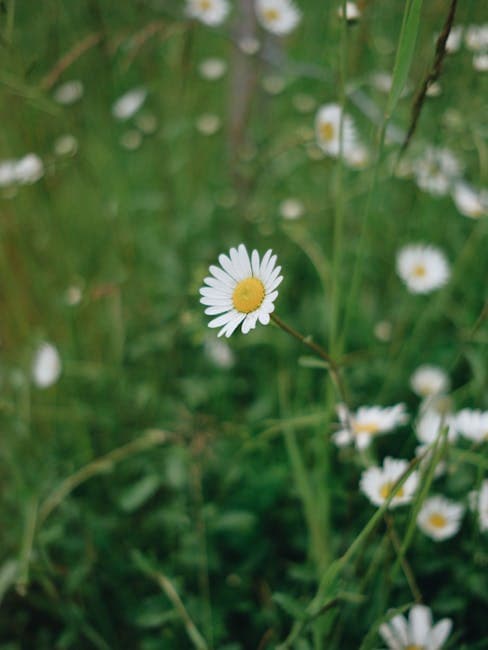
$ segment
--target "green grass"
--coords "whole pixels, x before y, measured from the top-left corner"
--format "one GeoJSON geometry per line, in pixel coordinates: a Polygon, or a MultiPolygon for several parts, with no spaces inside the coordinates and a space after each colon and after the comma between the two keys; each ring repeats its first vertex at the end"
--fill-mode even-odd
{"type": "MultiPolygon", "coordinates": [[[[488,220],[463,218],[449,197],[434,198],[393,173],[401,145],[383,138],[386,122],[406,132],[413,99],[433,61],[435,42],[448,10],[448,2],[369,2],[358,25],[345,26],[335,17],[340,2],[301,1],[302,25],[281,45],[270,37],[258,56],[243,57],[233,45],[229,25],[214,30],[184,21],[178,2],[21,3],[9,0],[0,16],[0,162],[35,151],[45,163],[45,176],[35,184],[0,191],[0,522],[0,650],[214,648],[376,648],[383,644],[376,631],[393,610],[406,611],[413,600],[409,570],[436,621],[447,615],[454,623],[446,648],[486,649],[488,592],[486,538],[469,511],[456,538],[437,544],[411,524],[432,479],[428,473],[412,505],[391,511],[391,523],[357,490],[362,469],[387,455],[411,460],[417,443],[413,429],[420,402],[409,389],[409,376],[420,363],[435,363],[450,373],[452,407],[488,409],[486,293],[488,220]],[[229,339],[236,363],[229,369],[218,368],[205,351],[205,341],[217,339],[198,300],[198,289],[220,253],[240,243],[277,253],[284,277],[275,310],[284,321],[326,349],[339,362],[350,405],[407,403],[411,424],[377,440],[365,455],[333,445],[338,392],[321,360],[273,324],[229,339]],[[312,110],[304,114],[294,108],[297,94],[344,104],[372,153],[371,164],[359,172],[315,152],[312,110]],[[446,288],[426,296],[409,294],[395,272],[395,254],[402,245],[422,240],[444,249],[454,271],[446,288]],[[143,112],[156,116],[157,127],[134,152],[122,148],[120,138],[137,122],[117,123],[110,107],[123,92],[140,85],[149,89],[143,112]],[[30,381],[35,348],[45,339],[57,345],[64,368],[56,385],[42,391],[30,381]],[[249,73],[251,102],[241,125],[242,140],[230,133],[232,99],[249,73]],[[82,79],[86,90],[80,102],[64,108],[52,99],[53,88],[70,79],[82,79]],[[213,55],[224,58],[230,66],[222,81],[205,81],[198,75],[198,62],[213,55]],[[379,121],[373,122],[352,102],[351,86],[364,90],[378,108],[379,121]],[[306,206],[303,218],[285,222],[278,212],[281,200],[297,196],[306,206]],[[223,126],[214,136],[200,135],[194,124],[201,113],[217,113],[223,126]],[[52,151],[56,138],[68,132],[79,140],[76,156],[60,158],[52,151]],[[390,97],[370,87],[369,74],[380,69],[394,74],[390,97]],[[285,89],[275,97],[263,92],[261,81],[270,73],[284,77],[285,89]],[[374,336],[375,324],[390,321],[392,336],[386,343],[374,336]],[[72,61],[62,58],[92,34],[94,43],[72,61]],[[65,292],[72,286],[81,289],[80,304],[68,305],[65,292]],[[391,525],[400,539],[400,560],[391,540],[391,525]]],[[[451,148],[465,165],[464,177],[477,186],[487,186],[486,75],[472,69],[470,53],[464,48],[444,61],[441,96],[427,99],[407,159],[427,142],[451,148]]],[[[462,439],[448,454],[448,472],[429,488],[464,503],[487,473],[486,444],[473,447],[462,439]]],[[[459,2],[456,24],[482,22],[482,2],[459,2]]]]}

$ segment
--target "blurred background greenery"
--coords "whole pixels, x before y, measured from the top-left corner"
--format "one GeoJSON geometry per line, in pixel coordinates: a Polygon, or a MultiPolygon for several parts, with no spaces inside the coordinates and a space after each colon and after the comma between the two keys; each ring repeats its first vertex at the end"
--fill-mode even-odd
{"type": "MultiPolygon", "coordinates": [[[[320,104],[338,101],[341,22],[335,13],[340,3],[302,0],[303,20],[296,32],[282,43],[258,30],[261,51],[247,56],[236,45],[240,28],[238,1],[226,26],[212,29],[185,19],[181,2],[88,0],[80,4],[51,0],[38,3],[7,0],[1,4],[0,111],[0,162],[35,152],[43,162],[44,176],[33,184],[0,188],[0,367],[1,469],[0,646],[1,650],[69,648],[192,648],[177,610],[153,578],[158,570],[169,577],[208,645],[224,649],[262,648],[285,636],[295,609],[312,594],[315,575],[308,551],[308,535],[277,419],[302,417],[296,430],[308,464],[320,453],[324,458],[312,478],[323,498],[332,558],[344,551],[372,513],[357,489],[359,461],[330,448],[327,436],[334,418],[330,387],[321,369],[307,367],[306,351],[272,326],[231,338],[223,367],[198,299],[198,288],[217,255],[240,242],[277,252],[284,276],[276,311],[302,331],[328,344],[334,215],[339,201],[344,204],[344,243],[338,281],[343,316],[373,169],[337,171],[337,161],[320,156],[313,135],[314,111],[320,104]],[[30,381],[34,353],[42,340],[58,348],[63,368],[58,383],[42,391],[30,381]],[[133,87],[148,90],[143,107],[127,121],[114,120],[112,105],[133,87]],[[93,473],[46,514],[46,499],[86,464],[93,473]],[[56,88],[73,78],[83,82],[84,96],[69,106],[55,101],[56,88]],[[229,65],[223,78],[210,82],[199,73],[199,64],[208,57],[221,57],[229,65]],[[90,462],[147,434],[148,448],[130,448],[125,457],[98,467],[90,462]],[[280,215],[279,203],[292,196],[304,203],[304,216],[291,222],[280,215]],[[206,133],[200,119],[208,113],[219,117],[215,133],[206,133]],[[60,156],[59,137],[73,135],[77,146],[60,156]]],[[[418,404],[408,388],[408,376],[424,360],[450,370],[456,405],[488,409],[487,326],[472,331],[486,301],[487,221],[461,217],[450,198],[434,198],[420,191],[410,179],[391,175],[399,143],[383,148],[366,233],[365,262],[344,345],[346,378],[353,404],[406,402],[413,411],[418,404]],[[426,297],[408,295],[395,273],[394,258],[400,245],[422,240],[441,246],[454,266],[449,290],[426,297]],[[380,321],[392,323],[389,341],[374,335],[380,321]]],[[[438,546],[420,538],[410,559],[427,603],[456,622],[453,648],[487,648],[487,544],[471,521],[458,540],[438,546]]],[[[469,182],[487,185],[487,75],[474,70],[465,48],[445,61],[440,96],[427,98],[411,151],[426,141],[451,148],[464,163],[469,182]]],[[[363,2],[363,19],[346,29],[348,108],[372,151],[378,128],[353,100],[359,90],[382,111],[387,99],[369,83],[372,72],[392,70],[404,3],[372,0],[363,2]]],[[[409,602],[404,576],[389,577],[393,551],[385,550],[364,601],[344,604],[329,626],[326,648],[356,648],[387,608],[409,602]]],[[[435,36],[443,26],[448,2],[432,0],[424,6],[408,92],[392,118],[396,128],[407,128],[414,94],[433,60],[435,36]]],[[[449,477],[450,492],[464,495],[484,467],[460,465],[449,477]]],[[[347,591],[359,591],[376,544],[370,544],[345,577],[347,591]]],[[[465,0],[458,8],[456,24],[486,21],[486,7],[478,0],[465,0]]],[[[413,453],[413,435],[379,441],[378,451],[405,458],[413,453]]]]}

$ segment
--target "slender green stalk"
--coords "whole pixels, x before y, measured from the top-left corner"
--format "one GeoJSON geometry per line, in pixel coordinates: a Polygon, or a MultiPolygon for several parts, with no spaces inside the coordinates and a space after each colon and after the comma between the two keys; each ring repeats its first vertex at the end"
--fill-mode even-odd
{"type": "Polygon", "coordinates": [[[28,503],[26,508],[24,532],[22,542],[19,559],[19,576],[16,583],[17,592],[22,596],[26,595],[29,582],[29,571],[37,520],[37,498],[31,498],[28,503]]]}

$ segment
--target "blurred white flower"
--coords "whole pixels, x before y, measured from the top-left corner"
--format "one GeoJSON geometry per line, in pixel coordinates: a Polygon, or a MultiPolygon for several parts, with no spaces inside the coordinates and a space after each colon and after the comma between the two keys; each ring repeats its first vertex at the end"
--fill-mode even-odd
{"type": "Polygon", "coordinates": [[[452,27],[448,36],[446,43],[446,49],[447,53],[452,54],[457,52],[460,48],[462,43],[464,28],[461,24],[458,26],[452,27]]]}
{"type": "Polygon", "coordinates": [[[265,75],[262,80],[262,86],[264,91],[270,95],[275,95],[280,94],[284,90],[285,86],[285,80],[282,76],[276,75],[265,75]]]}
{"type": "MultiPolygon", "coordinates": [[[[428,471],[432,458],[433,452],[433,448],[431,444],[424,444],[418,445],[415,449],[415,455],[417,458],[421,458],[419,467],[422,472],[428,471]]],[[[445,474],[447,466],[446,462],[443,460],[439,460],[436,465],[434,469],[434,478],[437,478],[445,474]]]]}
{"type": "Polygon", "coordinates": [[[474,52],[483,52],[488,50],[488,23],[481,25],[471,25],[466,28],[465,35],[465,44],[468,49],[474,52]]]}
{"type": "Polygon", "coordinates": [[[454,426],[459,433],[470,440],[476,443],[480,443],[488,440],[488,411],[483,411],[476,409],[472,409],[466,408],[457,413],[454,418],[454,426]]]}
{"type": "Polygon", "coordinates": [[[415,177],[418,187],[434,196],[441,196],[445,195],[449,192],[455,181],[459,179],[462,169],[461,164],[451,151],[446,148],[438,148],[430,146],[425,149],[423,154],[415,160],[414,171],[415,177]]]}
{"type": "Polygon", "coordinates": [[[148,112],[144,112],[137,115],[135,119],[136,127],[146,135],[151,135],[157,130],[158,124],[157,117],[153,114],[148,112]]]}
{"type": "Polygon", "coordinates": [[[294,220],[299,218],[303,216],[305,209],[303,203],[299,199],[293,198],[288,198],[280,203],[279,208],[280,215],[285,219],[290,220],[294,220]]]}
{"type": "Polygon", "coordinates": [[[346,164],[350,167],[354,169],[361,169],[365,168],[368,164],[370,160],[370,153],[368,148],[360,142],[357,142],[350,147],[348,147],[344,152],[344,157],[346,164]]]}
{"type": "Polygon", "coordinates": [[[268,31],[279,36],[288,34],[296,28],[301,18],[301,13],[292,0],[255,0],[255,9],[258,22],[268,31]]]}
{"type": "Polygon", "coordinates": [[[482,532],[488,531],[488,479],[485,479],[482,483],[480,489],[477,491],[472,491],[469,495],[470,508],[477,513],[478,517],[479,527],[482,532]]]}
{"type": "Polygon", "coordinates": [[[204,79],[212,81],[217,80],[223,77],[227,70],[227,63],[225,60],[218,58],[208,58],[199,63],[198,69],[200,74],[204,79]]]}
{"type": "Polygon", "coordinates": [[[476,191],[472,186],[462,181],[456,182],[452,191],[452,197],[459,212],[464,216],[475,219],[484,216],[488,215],[488,191],[476,191]]]}
{"type": "MultiPolygon", "coordinates": [[[[337,104],[331,103],[320,107],[316,115],[315,122],[315,129],[317,145],[328,155],[335,157],[339,156],[340,151],[341,129],[341,118],[342,112],[341,107],[337,104]]],[[[357,144],[357,139],[356,130],[352,119],[348,114],[344,114],[342,121],[342,151],[345,158],[357,144]]]]}
{"type": "Polygon", "coordinates": [[[392,326],[391,321],[383,320],[376,323],[374,327],[374,335],[378,340],[383,342],[387,342],[391,340],[392,332],[392,326]]]}
{"type": "MultiPolygon", "coordinates": [[[[359,19],[361,15],[361,11],[356,3],[351,1],[346,1],[346,20],[351,23],[355,22],[359,19]]],[[[339,18],[343,18],[343,5],[341,4],[337,11],[339,18]]]]}
{"type": "Polygon", "coordinates": [[[433,626],[432,621],[432,614],[430,608],[424,605],[415,605],[410,609],[408,621],[401,615],[396,615],[387,623],[380,625],[379,632],[390,650],[440,650],[449,636],[452,626],[452,621],[446,617],[433,626]]]}
{"type": "Polygon", "coordinates": [[[405,404],[398,404],[392,407],[366,406],[360,407],[355,413],[348,413],[347,409],[344,404],[339,404],[336,409],[343,428],[336,432],[332,437],[337,446],[341,447],[355,442],[358,449],[363,449],[369,446],[375,436],[389,432],[408,421],[408,415],[405,411],[405,404]]]}
{"type": "MultiPolygon", "coordinates": [[[[392,494],[392,489],[397,482],[408,469],[409,463],[405,460],[386,457],[383,462],[383,466],[374,466],[367,469],[362,473],[360,481],[360,489],[374,505],[381,506],[388,498],[392,494]]],[[[418,485],[419,476],[417,471],[413,471],[398,490],[388,506],[392,508],[409,503],[412,499],[418,485]]]]}
{"type": "Polygon", "coordinates": [[[15,171],[16,167],[16,160],[5,160],[0,163],[0,187],[7,187],[16,183],[16,175],[15,171]]]}
{"type": "Polygon", "coordinates": [[[238,42],[238,46],[242,53],[251,56],[257,53],[261,47],[260,43],[258,39],[252,36],[242,36],[238,42]]]}
{"type": "Polygon", "coordinates": [[[427,87],[426,94],[429,97],[437,97],[441,95],[442,93],[442,87],[439,81],[430,81],[427,87]]]}
{"type": "Polygon", "coordinates": [[[269,323],[271,314],[274,310],[274,302],[278,295],[277,289],[283,278],[280,274],[281,266],[276,266],[277,257],[269,249],[261,259],[257,251],[253,250],[250,257],[243,243],[236,248],[231,248],[228,255],[222,254],[218,257],[220,266],[211,265],[209,269],[211,276],[205,278],[204,285],[200,290],[201,297],[200,302],[206,306],[205,314],[217,317],[210,321],[209,328],[222,327],[217,335],[229,337],[240,324],[243,335],[255,328],[257,321],[264,325],[269,323]]]}
{"type": "Polygon", "coordinates": [[[219,368],[226,369],[233,367],[235,360],[234,353],[228,344],[221,340],[213,338],[209,338],[205,340],[204,346],[204,350],[208,358],[219,368]]]}
{"type": "Polygon", "coordinates": [[[220,128],[221,124],[221,120],[219,116],[214,114],[209,113],[205,113],[198,117],[196,121],[196,127],[199,132],[204,135],[212,135],[216,133],[220,128]]]}
{"type": "Polygon", "coordinates": [[[410,379],[410,385],[413,391],[418,395],[423,398],[444,393],[449,389],[449,378],[446,372],[442,369],[436,366],[426,364],[420,366],[415,370],[410,379]]]}
{"type": "Polygon", "coordinates": [[[186,9],[186,14],[190,17],[196,19],[209,26],[217,26],[223,23],[229,13],[230,7],[227,0],[187,0],[186,9]]]}
{"type": "Polygon", "coordinates": [[[417,517],[417,523],[420,529],[427,535],[436,541],[443,541],[456,535],[460,528],[462,519],[464,512],[464,506],[448,499],[442,496],[433,496],[425,500],[421,508],[417,517]]]}
{"type": "Polygon", "coordinates": [[[141,108],[145,101],[147,96],[147,91],[143,88],[135,88],[122,95],[122,96],[115,101],[112,107],[112,113],[115,118],[119,120],[127,120],[137,113],[137,111],[141,108]]]}
{"type": "Polygon", "coordinates": [[[314,97],[310,95],[303,93],[298,93],[292,97],[292,101],[293,105],[298,112],[303,113],[309,113],[315,110],[317,103],[314,97]]]}
{"type": "Polygon", "coordinates": [[[129,151],[133,151],[139,148],[142,142],[142,135],[138,130],[134,129],[130,129],[122,134],[120,138],[120,143],[122,147],[129,151]]]}
{"type": "Polygon", "coordinates": [[[78,149],[78,141],[73,135],[69,134],[65,134],[57,138],[54,143],[54,151],[57,156],[71,156],[75,155],[78,149]]]}
{"type": "Polygon", "coordinates": [[[67,105],[73,104],[82,98],[84,91],[83,83],[79,80],[71,80],[59,85],[54,92],[54,100],[60,104],[67,105]]]}
{"type": "Polygon", "coordinates": [[[14,173],[16,182],[20,184],[32,184],[39,180],[44,175],[44,166],[42,160],[35,154],[31,153],[18,160],[15,164],[15,168],[14,173]]]}
{"type": "Polygon", "coordinates": [[[473,61],[472,61],[474,69],[480,72],[484,72],[488,71],[488,52],[486,53],[480,53],[473,56],[473,61]]]}
{"type": "Polygon", "coordinates": [[[398,252],[396,262],[397,273],[411,293],[415,293],[424,294],[440,288],[446,284],[450,276],[450,269],[449,264],[444,254],[434,246],[421,244],[417,245],[408,245],[404,247],[398,252]]]}
{"type": "Polygon", "coordinates": [[[48,342],[43,342],[38,348],[35,355],[32,367],[32,378],[35,385],[40,388],[47,388],[56,383],[60,376],[61,372],[61,361],[56,347],[48,342]]]}
{"type": "Polygon", "coordinates": [[[76,306],[81,302],[83,293],[82,294],[82,289],[78,286],[73,285],[68,288],[65,293],[65,299],[66,303],[70,306],[76,306]]]}

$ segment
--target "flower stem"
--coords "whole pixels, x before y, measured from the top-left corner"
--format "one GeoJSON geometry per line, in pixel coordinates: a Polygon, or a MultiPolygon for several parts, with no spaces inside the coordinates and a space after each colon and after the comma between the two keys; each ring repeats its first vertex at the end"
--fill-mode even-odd
{"type": "Polygon", "coordinates": [[[338,392],[343,403],[347,405],[347,401],[345,389],[339,369],[338,365],[326,351],[323,347],[313,341],[309,336],[305,336],[283,321],[280,317],[273,313],[269,316],[280,328],[305,345],[326,362],[330,376],[338,392]]]}

